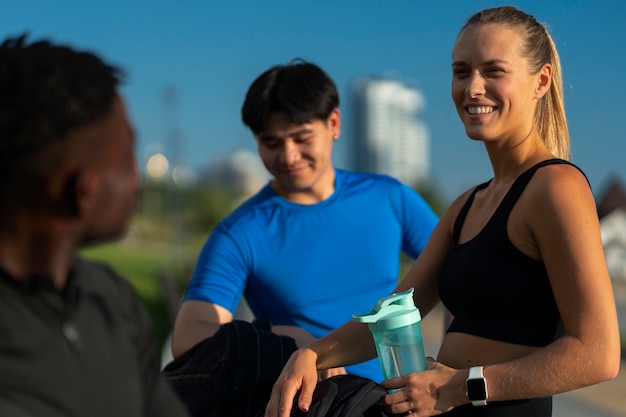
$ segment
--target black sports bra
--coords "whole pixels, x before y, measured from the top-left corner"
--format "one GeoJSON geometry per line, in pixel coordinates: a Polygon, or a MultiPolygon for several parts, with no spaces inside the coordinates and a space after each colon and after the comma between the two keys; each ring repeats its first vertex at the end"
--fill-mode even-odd
{"type": "Polygon", "coordinates": [[[460,332],[517,344],[535,346],[545,346],[554,340],[559,328],[560,317],[543,262],[531,258],[519,251],[511,242],[507,233],[507,222],[512,209],[535,172],[543,166],[554,164],[572,164],[562,159],[550,159],[533,166],[518,177],[484,228],[471,240],[462,244],[458,243],[460,231],[477,192],[485,188],[490,181],[478,185],[473,191],[458,215],[453,228],[453,241],[440,271],[438,286],[441,300],[454,316],[447,332],[460,332]]]}

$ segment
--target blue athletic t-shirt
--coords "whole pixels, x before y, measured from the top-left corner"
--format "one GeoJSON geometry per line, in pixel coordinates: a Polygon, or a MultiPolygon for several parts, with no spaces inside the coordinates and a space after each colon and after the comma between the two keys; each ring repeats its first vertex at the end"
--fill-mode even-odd
{"type": "MultiPolygon", "coordinates": [[[[222,306],[234,313],[243,294],[256,318],[265,319],[275,325],[291,325],[301,327],[318,338],[351,319],[353,314],[369,311],[378,299],[391,293],[398,281],[401,250],[414,259],[419,256],[439,219],[418,193],[390,176],[336,170],[335,192],[326,200],[313,205],[300,205],[282,198],[268,185],[240,206],[214,229],[199,255],[193,277],[185,295],[185,300],[202,300],[222,306]]],[[[347,371],[377,381],[382,380],[382,373],[377,359],[347,367],[347,371]]]]}

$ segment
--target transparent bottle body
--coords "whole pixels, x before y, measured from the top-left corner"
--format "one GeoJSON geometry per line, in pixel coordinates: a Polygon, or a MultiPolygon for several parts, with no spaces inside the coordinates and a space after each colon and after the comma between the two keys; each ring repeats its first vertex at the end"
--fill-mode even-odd
{"type": "Polygon", "coordinates": [[[407,326],[399,328],[387,330],[372,330],[373,335],[378,355],[385,379],[391,378],[425,370],[427,368],[420,326],[419,322],[407,326]]]}

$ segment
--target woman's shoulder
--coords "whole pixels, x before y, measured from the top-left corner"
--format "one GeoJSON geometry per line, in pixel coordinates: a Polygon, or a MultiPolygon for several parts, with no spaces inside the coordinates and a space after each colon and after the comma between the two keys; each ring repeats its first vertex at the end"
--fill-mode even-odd
{"type": "Polygon", "coordinates": [[[546,165],[537,170],[529,184],[530,195],[540,199],[564,197],[569,198],[575,197],[583,193],[589,193],[591,190],[589,181],[584,172],[577,166],[566,161],[562,163],[546,165]]]}
{"type": "Polygon", "coordinates": [[[546,230],[555,226],[555,219],[584,219],[596,212],[595,200],[587,178],[577,166],[570,164],[551,164],[543,167],[537,171],[528,184],[518,203],[519,208],[529,222],[539,229],[546,230]]]}

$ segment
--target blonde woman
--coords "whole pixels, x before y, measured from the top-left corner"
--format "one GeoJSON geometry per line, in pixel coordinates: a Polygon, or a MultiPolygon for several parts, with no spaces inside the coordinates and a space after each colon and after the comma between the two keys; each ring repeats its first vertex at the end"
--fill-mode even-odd
{"type": "MultiPolygon", "coordinates": [[[[440,221],[423,252],[396,291],[414,287],[415,303],[425,315],[441,301],[454,315],[436,359],[429,359],[428,370],[385,381],[381,384],[391,392],[379,401],[385,412],[392,414],[467,416],[551,416],[553,395],[612,379],[618,373],[620,357],[619,333],[611,285],[604,257],[594,199],[585,175],[569,161],[569,138],[563,102],[561,72],[558,54],[546,28],[531,16],[511,6],[484,10],[471,17],[458,35],[452,54],[452,97],[469,139],[483,142],[493,169],[494,178],[465,192],[454,201],[440,221]]],[[[372,358],[377,353],[366,325],[351,322],[293,354],[276,383],[265,415],[288,417],[294,396],[299,392],[298,408],[308,410],[317,380],[317,369],[336,367],[372,358]]]]}

